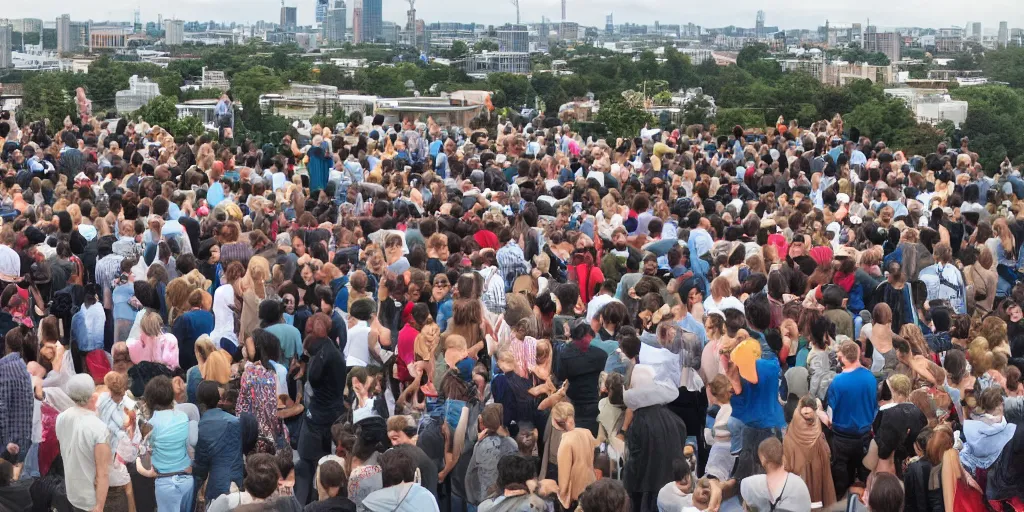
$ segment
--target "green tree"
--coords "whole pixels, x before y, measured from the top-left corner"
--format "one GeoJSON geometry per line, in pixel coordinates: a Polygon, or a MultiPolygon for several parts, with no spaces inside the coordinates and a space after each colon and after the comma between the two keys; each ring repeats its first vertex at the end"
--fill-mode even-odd
{"type": "Polygon", "coordinates": [[[899,148],[903,150],[906,155],[927,155],[934,152],[940,142],[948,140],[946,133],[942,129],[927,123],[919,123],[902,130],[897,135],[897,143],[899,148]]]}
{"type": "Polygon", "coordinates": [[[474,53],[481,53],[485,51],[498,51],[499,47],[498,43],[492,40],[484,39],[479,41],[475,44],[473,49],[474,53]]]}
{"type": "Polygon", "coordinates": [[[632,137],[637,135],[640,129],[655,122],[655,117],[642,108],[632,107],[628,105],[621,99],[610,98],[602,101],[602,105],[596,117],[596,121],[604,125],[611,136],[618,137],[632,137]]]}
{"type": "Polygon", "coordinates": [[[560,79],[556,76],[550,73],[539,73],[534,75],[531,81],[531,86],[534,90],[541,98],[545,106],[545,113],[550,114],[557,114],[559,107],[568,101],[569,97],[562,87],[560,79]]]}
{"type": "Polygon", "coordinates": [[[175,120],[167,127],[168,131],[177,138],[183,139],[190,135],[195,137],[199,137],[207,131],[201,119],[194,116],[187,116],[187,117],[175,120]]]}
{"type": "Polygon", "coordinates": [[[70,116],[74,121],[77,117],[77,108],[71,97],[61,83],[45,74],[40,73],[29,77],[24,84],[24,102],[20,111],[21,123],[43,120],[49,120],[48,128],[52,134],[61,127],[65,117],[70,116]]]}
{"type": "Polygon", "coordinates": [[[661,68],[661,78],[667,81],[671,90],[677,90],[696,85],[697,79],[690,61],[689,57],[681,53],[672,46],[666,46],[664,55],[665,61],[661,68]]]}
{"type": "Polygon", "coordinates": [[[968,52],[958,53],[947,65],[947,68],[957,70],[975,70],[979,68],[979,62],[977,62],[974,55],[968,52]]]}
{"type": "Polygon", "coordinates": [[[248,90],[254,92],[258,95],[276,92],[282,90],[285,86],[284,80],[279,76],[272,69],[265,66],[255,66],[235,74],[231,80],[233,90],[238,94],[243,94],[239,91],[248,90]]]}
{"type": "Polygon", "coordinates": [[[561,80],[561,84],[562,88],[570,98],[580,98],[585,96],[589,91],[589,81],[587,77],[575,74],[562,77],[561,80]]]}
{"type": "Polygon", "coordinates": [[[845,126],[851,129],[855,128],[859,130],[862,135],[877,141],[884,141],[894,146],[899,146],[901,134],[904,130],[914,127],[917,123],[914,116],[902,100],[894,98],[887,98],[882,100],[872,100],[862,103],[854,108],[852,112],[843,116],[845,126]]]}
{"type": "Polygon", "coordinates": [[[364,94],[371,94],[386,97],[401,97],[411,94],[404,85],[407,80],[415,80],[415,78],[409,75],[409,71],[414,70],[416,66],[404,65],[392,67],[375,65],[357,71],[354,78],[357,89],[364,94]]]}
{"type": "Polygon", "coordinates": [[[169,74],[159,78],[157,81],[161,95],[180,97],[181,93],[180,86],[181,88],[181,80],[179,75],[175,74],[169,74]]]}
{"type": "Polygon", "coordinates": [[[1024,88],[1024,48],[1018,47],[1010,47],[986,52],[982,67],[986,76],[995,81],[1005,82],[1015,88],[1024,88]]]}
{"type": "Polygon", "coordinates": [[[765,118],[762,111],[743,108],[718,108],[715,119],[719,135],[728,134],[732,133],[732,128],[738,125],[744,127],[762,128],[766,126],[765,118]]]}
{"type": "Polygon", "coordinates": [[[683,125],[701,124],[707,126],[712,122],[711,110],[711,104],[708,98],[704,95],[700,95],[687,102],[683,107],[683,125]]]}
{"type": "Polygon", "coordinates": [[[331,85],[343,90],[346,89],[351,89],[355,87],[355,83],[353,77],[339,67],[331,64],[325,64],[320,66],[319,70],[318,79],[319,83],[326,85],[331,85]]]}
{"type": "Polygon", "coordinates": [[[1021,90],[999,85],[980,86],[964,87],[950,91],[952,98],[969,102],[969,107],[966,120],[960,127],[962,135],[969,137],[971,150],[977,152],[984,167],[991,172],[996,171],[1003,158],[1008,157],[1017,162],[1024,154],[1024,96],[1021,90]]]}
{"type": "Polygon", "coordinates": [[[188,80],[201,78],[204,61],[201,59],[180,59],[173,60],[168,64],[167,71],[178,74],[182,80],[188,80]]]}
{"type": "Polygon", "coordinates": [[[523,75],[508,73],[491,73],[487,79],[487,83],[491,90],[501,90],[504,94],[504,102],[500,104],[493,97],[492,100],[496,108],[506,107],[512,107],[517,109],[524,105],[532,105],[534,100],[535,92],[528,78],[523,75]]]}
{"type": "Polygon", "coordinates": [[[451,48],[443,53],[448,59],[459,60],[466,58],[470,53],[470,49],[465,41],[457,40],[452,43],[451,48]]]}
{"type": "Polygon", "coordinates": [[[177,99],[176,97],[162,95],[153,99],[148,103],[139,109],[133,112],[128,116],[132,119],[137,119],[141,118],[151,125],[158,125],[168,127],[177,121],[177,110],[175,106],[177,99]]]}

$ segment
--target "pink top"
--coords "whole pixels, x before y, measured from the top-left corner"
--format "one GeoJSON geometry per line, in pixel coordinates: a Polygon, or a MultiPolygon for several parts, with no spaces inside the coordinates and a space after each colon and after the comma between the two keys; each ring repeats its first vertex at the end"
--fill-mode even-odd
{"type": "Polygon", "coordinates": [[[516,373],[523,377],[528,377],[530,368],[536,366],[536,349],[537,339],[527,336],[522,340],[513,337],[511,341],[510,348],[516,361],[516,373]]]}
{"type": "Polygon", "coordinates": [[[144,361],[154,362],[164,364],[173,370],[178,368],[179,360],[178,342],[175,336],[169,333],[165,333],[153,340],[144,341],[141,339],[130,339],[126,342],[132,362],[138,364],[144,361]]]}

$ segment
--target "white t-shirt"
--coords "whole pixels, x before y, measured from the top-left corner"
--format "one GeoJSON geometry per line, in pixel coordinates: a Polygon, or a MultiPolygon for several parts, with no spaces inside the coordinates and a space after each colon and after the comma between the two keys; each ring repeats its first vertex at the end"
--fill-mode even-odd
{"type": "Polygon", "coordinates": [[[10,276],[20,276],[21,262],[17,252],[5,245],[0,245],[0,274],[4,274],[10,276]]]}
{"type": "Polygon", "coordinates": [[[65,467],[67,496],[70,504],[79,509],[90,510],[96,506],[95,481],[96,475],[95,445],[107,443],[108,433],[104,424],[92,411],[76,406],[58,414],[55,427],[65,467]]]}
{"type": "Polygon", "coordinates": [[[767,483],[767,476],[763,474],[748,477],[741,482],[741,496],[747,505],[758,510],[769,510],[771,504],[776,503],[775,512],[801,512],[810,510],[812,504],[807,486],[798,475],[789,473],[783,486],[770,492],[767,483]]]}
{"type": "Polygon", "coordinates": [[[370,360],[370,355],[368,341],[370,330],[369,325],[364,321],[360,321],[357,325],[348,329],[347,340],[344,350],[347,367],[366,367],[370,360]]]}

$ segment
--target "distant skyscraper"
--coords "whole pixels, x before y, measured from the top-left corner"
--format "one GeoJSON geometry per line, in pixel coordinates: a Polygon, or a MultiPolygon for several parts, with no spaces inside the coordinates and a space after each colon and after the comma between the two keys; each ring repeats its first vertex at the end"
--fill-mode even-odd
{"type": "Polygon", "coordinates": [[[998,36],[998,45],[1002,47],[1006,47],[1009,42],[1009,33],[1008,24],[1006,21],[1002,21],[999,23],[998,36]]]}
{"type": "Polygon", "coordinates": [[[971,25],[971,38],[980,43],[982,39],[982,24],[979,22],[973,22],[971,25]]]}
{"type": "Polygon", "coordinates": [[[287,7],[282,5],[280,16],[280,23],[282,30],[289,31],[294,31],[297,26],[297,7],[287,7]]]}
{"type": "Polygon", "coordinates": [[[362,0],[362,42],[373,42],[382,38],[383,25],[382,12],[382,0],[362,0]]]}
{"type": "Polygon", "coordinates": [[[506,52],[529,52],[529,33],[526,25],[506,25],[497,29],[497,34],[499,46],[499,51],[506,52]]]}
{"type": "Polygon", "coordinates": [[[614,30],[613,14],[606,15],[605,33],[610,35],[613,34],[614,30]]]}
{"type": "Polygon", "coordinates": [[[883,53],[894,63],[900,60],[901,54],[901,39],[899,33],[895,32],[877,32],[875,27],[869,25],[865,32],[863,49],[869,53],[883,53]]]}
{"type": "Polygon", "coordinates": [[[762,10],[758,10],[756,16],[755,33],[757,38],[761,38],[765,37],[764,29],[765,23],[765,12],[762,10]]]}
{"type": "Polygon", "coordinates": [[[320,24],[324,23],[327,13],[329,9],[329,0],[316,0],[315,13],[315,18],[317,23],[320,24]]]}
{"type": "Polygon", "coordinates": [[[64,14],[56,19],[57,51],[61,53],[71,52],[75,50],[72,46],[70,28],[71,22],[69,14],[64,14]]]}
{"type": "Polygon", "coordinates": [[[361,0],[355,0],[355,2],[353,13],[353,42],[358,44],[364,41],[362,17],[363,7],[362,9],[363,1],[361,0]]]}
{"type": "Polygon", "coordinates": [[[347,26],[347,9],[344,0],[336,0],[332,8],[327,11],[325,37],[327,41],[332,43],[339,42],[344,42],[347,26]]]}
{"type": "Polygon", "coordinates": [[[561,0],[561,21],[566,21],[566,0],[561,0]]]}
{"type": "Polygon", "coordinates": [[[184,44],[184,21],[171,19],[172,20],[164,20],[163,27],[165,34],[164,40],[166,45],[171,46],[181,45],[184,44]]]}
{"type": "Polygon", "coordinates": [[[414,0],[410,0],[410,8],[407,12],[407,20],[405,28],[408,38],[410,46],[417,47],[416,20],[416,12],[414,0]]]}
{"type": "Polygon", "coordinates": [[[5,22],[0,22],[0,70],[13,67],[13,58],[12,54],[13,50],[12,45],[12,39],[13,27],[5,22]]]}

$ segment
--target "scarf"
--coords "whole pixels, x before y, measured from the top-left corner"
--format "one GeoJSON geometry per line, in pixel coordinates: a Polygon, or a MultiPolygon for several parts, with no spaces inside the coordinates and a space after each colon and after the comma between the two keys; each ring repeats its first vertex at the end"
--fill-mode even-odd
{"type": "Polygon", "coordinates": [[[823,436],[820,422],[816,417],[810,426],[796,413],[786,432],[783,443],[783,452],[785,469],[799,476],[807,485],[812,502],[821,502],[826,508],[837,501],[832,479],[829,447],[823,436]]]}
{"type": "Polygon", "coordinates": [[[848,274],[841,272],[837,271],[834,275],[834,283],[839,286],[845,291],[849,293],[855,283],[855,273],[848,274]]]}

